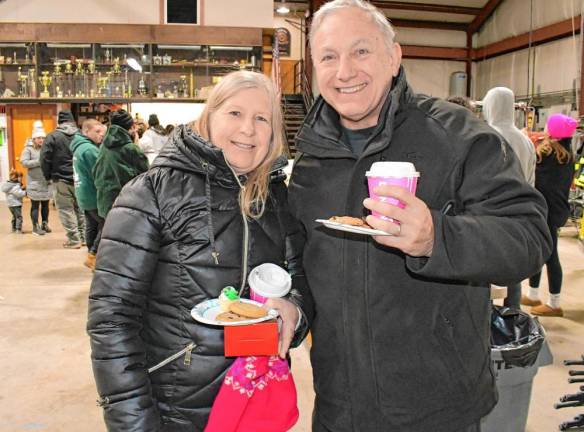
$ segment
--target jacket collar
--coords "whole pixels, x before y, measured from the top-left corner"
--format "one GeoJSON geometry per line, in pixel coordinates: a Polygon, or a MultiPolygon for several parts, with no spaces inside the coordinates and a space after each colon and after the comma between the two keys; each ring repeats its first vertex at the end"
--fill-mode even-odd
{"type": "MultiPolygon", "coordinates": [[[[338,113],[320,95],[306,118],[296,138],[299,151],[319,157],[342,158],[355,158],[352,152],[344,146],[339,144],[341,133],[341,127],[338,113]]],[[[391,89],[387,93],[386,98],[381,110],[378,124],[371,137],[374,142],[366,148],[364,155],[376,152],[389,145],[395,124],[396,111],[412,97],[412,91],[407,83],[403,66],[401,66],[398,75],[393,80],[391,89]]]]}
{"type": "Polygon", "coordinates": [[[121,147],[125,145],[130,144],[133,142],[127,130],[117,125],[111,125],[108,129],[107,133],[103,141],[103,146],[107,148],[112,148],[121,147]]]}

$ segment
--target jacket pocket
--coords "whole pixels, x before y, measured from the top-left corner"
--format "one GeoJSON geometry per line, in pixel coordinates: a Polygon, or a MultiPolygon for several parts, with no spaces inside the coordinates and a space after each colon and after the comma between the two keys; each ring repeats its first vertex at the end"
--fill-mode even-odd
{"type": "Polygon", "coordinates": [[[395,334],[382,344],[376,343],[376,351],[380,404],[391,411],[395,409],[402,413],[409,410],[419,411],[422,407],[428,410],[451,404],[453,400],[465,398],[470,388],[470,384],[454,341],[449,323],[443,315],[439,314],[435,319],[432,332],[424,334],[420,333],[412,334],[406,342],[402,335],[395,334]]]}

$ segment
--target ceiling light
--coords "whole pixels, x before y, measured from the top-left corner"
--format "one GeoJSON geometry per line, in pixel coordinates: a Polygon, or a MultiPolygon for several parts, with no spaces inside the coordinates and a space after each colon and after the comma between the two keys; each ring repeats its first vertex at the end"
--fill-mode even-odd
{"type": "Polygon", "coordinates": [[[137,60],[131,57],[130,57],[126,59],[128,65],[134,70],[140,72],[142,72],[142,67],[137,61],[137,60]]]}
{"type": "Polygon", "coordinates": [[[287,14],[291,11],[290,10],[288,7],[284,6],[279,6],[276,11],[281,14],[287,14]]]}

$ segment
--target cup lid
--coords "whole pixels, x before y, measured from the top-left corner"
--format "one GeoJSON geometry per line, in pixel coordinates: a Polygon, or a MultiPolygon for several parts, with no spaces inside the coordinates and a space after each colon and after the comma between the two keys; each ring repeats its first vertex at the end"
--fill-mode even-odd
{"type": "Polygon", "coordinates": [[[284,269],[273,263],[265,263],[255,267],[250,273],[248,279],[249,286],[256,293],[267,298],[284,297],[290,291],[292,282],[289,273],[284,269]]]}
{"type": "Polygon", "coordinates": [[[366,172],[366,176],[377,177],[419,177],[420,173],[416,171],[414,164],[409,162],[381,161],[383,162],[375,162],[371,165],[370,170],[366,172]]]}

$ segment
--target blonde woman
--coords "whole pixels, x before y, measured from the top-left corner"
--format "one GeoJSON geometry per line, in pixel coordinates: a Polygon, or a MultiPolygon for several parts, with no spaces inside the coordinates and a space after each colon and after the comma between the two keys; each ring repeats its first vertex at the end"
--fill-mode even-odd
{"type": "Polygon", "coordinates": [[[298,265],[297,233],[288,218],[283,157],[282,115],[271,81],[261,74],[241,71],[228,75],[215,87],[198,122],[191,127],[180,126],[149,170],[126,185],[108,216],[99,249],[89,303],[88,331],[91,339],[93,369],[108,431],[202,431],[205,427],[212,404],[232,359],[224,357],[223,328],[199,324],[190,315],[191,307],[207,299],[217,297],[223,287],[230,285],[240,288],[245,298],[248,292],[246,281],[250,269],[262,263],[271,262],[287,268],[293,278],[292,298],[270,300],[268,306],[278,309],[282,322],[280,356],[285,357],[290,344],[299,340],[305,329],[295,331],[301,314],[296,306],[304,278],[298,265]],[[149,374],[148,368],[164,365],[149,374]]]}

